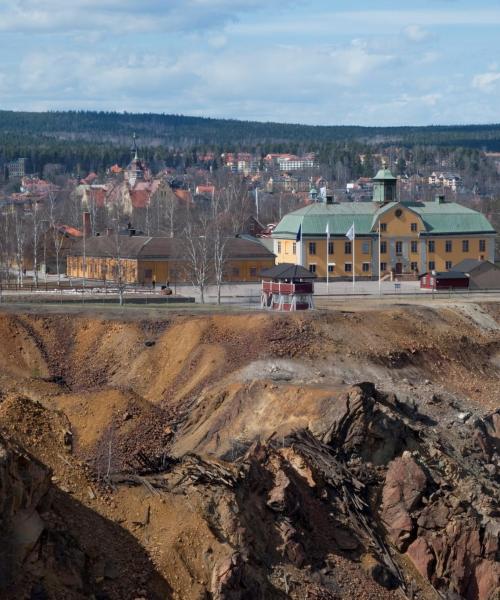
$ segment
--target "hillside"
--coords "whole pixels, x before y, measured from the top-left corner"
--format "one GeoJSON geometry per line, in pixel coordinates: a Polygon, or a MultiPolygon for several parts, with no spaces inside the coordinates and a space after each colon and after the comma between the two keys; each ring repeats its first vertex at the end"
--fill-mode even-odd
{"type": "Polygon", "coordinates": [[[235,314],[168,315],[162,318],[23,313],[5,309],[0,315],[0,441],[3,462],[0,466],[0,549],[11,561],[0,577],[0,597],[8,599],[27,597],[251,600],[257,599],[376,600],[457,598],[495,600],[500,589],[500,509],[500,307],[496,303],[435,307],[409,306],[318,312],[305,315],[235,314]]]}
{"type": "Polygon", "coordinates": [[[7,134],[18,136],[58,138],[62,140],[109,141],[116,143],[129,143],[131,132],[135,131],[145,145],[163,145],[174,148],[221,145],[226,146],[236,145],[243,148],[281,144],[316,144],[352,141],[385,143],[461,146],[500,151],[500,124],[479,125],[407,127],[316,126],[281,123],[269,123],[159,114],[141,114],[85,111],[51,112],[26,112],[0,111],[0,133],[3,137],[7,134]]]}

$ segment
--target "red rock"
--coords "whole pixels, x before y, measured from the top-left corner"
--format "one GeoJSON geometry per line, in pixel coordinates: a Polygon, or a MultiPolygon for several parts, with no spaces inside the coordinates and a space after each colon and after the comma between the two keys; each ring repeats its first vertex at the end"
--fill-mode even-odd
{"type": "Polygon", "coordinates": [[[429,579],[431,573],[431,569],[434,562],[435,558],[425,538],[419,536],[408,548],[407,553],[418,571],[425,579],[429,579]]]}
{"type": "Polygon", "coordinates": [[[487,560],[481,560],[475,569],[475,586],[476,590],[472,590],[473,594],[477,589],[477,595],[467,595],[468,600],[486,600],[495,599],[500,597],[500,563],[487,560]]]}
{"type": "Polygon", "coordinates": [[[404,453],[402,457],[398,457],[389,464],[383,491],[382,508],[381,513],[392,541],[400,550],[404,547],[405,541],[410,537],[414,527],[410,512],[415,509],[421,499],[427,484],[427,479],[423,470],[414,460],[409,453],[404,453]]]}

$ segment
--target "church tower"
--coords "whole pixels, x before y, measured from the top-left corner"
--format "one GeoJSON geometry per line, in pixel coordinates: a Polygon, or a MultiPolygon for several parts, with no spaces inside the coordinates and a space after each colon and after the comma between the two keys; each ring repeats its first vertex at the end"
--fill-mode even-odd
{"type": "Polygon", "coordinates": [[[133,135],[133,145],[131,150],[133,157],[131,162],[126,169],[125,176],[130,186],[133,188],[137,181],[145,179],[145,169],[143,164],[138,155],[137,138],[135,132],[133,135]]]}
{"type": "Polygon", "coordinates": [[[381,205],[391,202],[397,201],[397,179],[387,167],[385,159],[382,164],[382,168],[377,173],[373,179],[373,202],[377,203],[381,205]]]}

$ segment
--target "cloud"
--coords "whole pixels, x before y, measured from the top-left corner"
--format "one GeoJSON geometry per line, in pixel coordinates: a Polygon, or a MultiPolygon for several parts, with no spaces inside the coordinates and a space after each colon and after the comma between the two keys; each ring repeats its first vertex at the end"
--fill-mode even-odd
{"type": "Polygon", "coordinates": [[[187,31],[220,28],[229,22],[235,22],[243,13],[252,13],[267,6],[265,0],[81,0],[13,0],[1,3],[0,10],[0,31],[19,33],[24,32],[55,33],[53,32],[104,31],[116,33],[167,31],[187,31]]]}
{"type": "Polygon", "coordinates": [[[495,84],[500,80],[500,72],[487,72],[489,73],[478,74],[473,77],[472,82],[472,87],[484,92],[489,92],[494,90],[496,86],[495,84]]]}
{"type": "Polygon", "coordinates": [[[404,28],[403,32],[408,39],[414,42],[422,42],[430,37],[430,33],[424,29],[419,25],[413,24],[408,26],[404,28]]]}

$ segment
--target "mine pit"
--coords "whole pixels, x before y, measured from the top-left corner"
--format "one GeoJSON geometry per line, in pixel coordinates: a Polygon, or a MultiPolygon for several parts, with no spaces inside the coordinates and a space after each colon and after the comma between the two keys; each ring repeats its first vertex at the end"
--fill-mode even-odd
{"type": "Polygon", "coordinates": [[[172,314],[164,319],[82,314],[0,312],[0,598],[191,599],[410,599],[464,598],[468,600],[496,600],[500,591],[500,305],[492,303],[438,307],[406,306],[315,312],[308,314],[172,314]]]}

